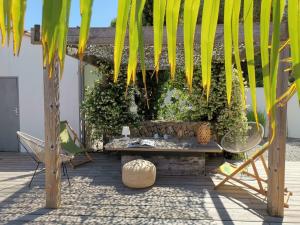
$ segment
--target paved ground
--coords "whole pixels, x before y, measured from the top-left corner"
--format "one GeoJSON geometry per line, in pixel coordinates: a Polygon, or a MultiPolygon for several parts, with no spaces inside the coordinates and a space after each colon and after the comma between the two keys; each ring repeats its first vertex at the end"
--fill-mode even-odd
{"type": "MultiPolygon", "coordinates": [[[[72,186],[68,186],[66,176],[62,177],[62,204],[60,209],[52,210],[45,208],[44,173],[39,173],[35,178],[30,189],[28,185],[35,165],[29,155],[17,153],[0,153],[0,224],[13,225],[27,224],[38,225],[43,224],[52,225],[61,224],[65,225],[94,224],[120,225],[124,224],[137,225],[143,224],[208,225],[255,225],[259,224],[268,225],[293,225],[300,224],[300,162],[286,162],[286,185],[293,194],[289,202],[289,208],[285,210],[285,218],[279,218],[268,216],[266,198],[246,188],[242,188],[235,184],[229,183],[215,191],[215,184],[219,183],[222,177],[212,173],[207,176],[158,176],[154,186],[146,189],[130,189],[123,186],[120,168],[120,159],[114,155],[92,154],[93,162],[81,166],[74,169],[68,168],[72,186]]],[[[215,158],[208,161],[209,170],[216,168],[222,161],[215,158]]],[[[257,185],[256,180],[246,177],[239,178],[252,185],[257,185]]],[[[263,171],[262,165],[257,162],[259,171],[263,171]]]]}
{"type": "Polygon", "coordinates": [[[289,161],[300,161],[300,139],[289,139],[286,146],[286,160],[289,161]]]}

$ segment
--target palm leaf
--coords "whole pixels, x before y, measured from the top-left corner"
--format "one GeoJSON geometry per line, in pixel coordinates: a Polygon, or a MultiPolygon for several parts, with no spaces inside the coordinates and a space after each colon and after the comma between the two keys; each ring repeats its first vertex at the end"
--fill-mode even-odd
{"type": "Polygon", "coordinates": [[[24,32],[24,20],[26,8],[26,0],[12,0],[12,9],[11,14],[13,33],[13,43],[14,41],[13,47],[14,53],[15,55],[19,55],[20,48],[24,32]]]}
{"type": "Polygon", "coordinates": [[[232,26],[231,21],[232,23],[233,5],[233,1],[235,0],[225,0],[224,13],[224,51],[225,63],[226,83],[227,101],[230,106],[231,99],[232,85],[232,26]]]}
{"type": "Polygon", "coordinates": [[[80,0],[80,6],[81,20],[80,35],[79,40],[78,53],[80,60],[82,60],[86,46],[87,41],[88,39],[90,24],[91,17],[92,11],[93,0],[80,0]]]}
{"type": "Polygon", "coordinates": [[[141,30],[142,22],[142,14],[145,3],[145,0],[132,0],[131,11],[130,11],[129,32],[130,36],[129,37],[129,57],[127,73],[127,85],[129,85],[132,79],[133,82],[137,81],[136,80],[136,74],[137,64],[138,52],[140,43],[140,39],[139,30],[142,34],[142,28],[141,30]]]}
{"type": "Polygon", "coordinates": [[[144,48],[144,41],[143,26],[142,20],[143,16],[143,9],[145,5],[146,1],[147,0],[142,0],[140,1],[141,7],[138,7],[139,11],[138,12],[138,18],[137,22],[139,38],[139,52],[140,62],[142,73],[143,82],[145,90],[146,96],[147,94],[146,76],[145,55],[144,48]]]}
{"type": "Polygon", "coordinates": [[[114,81],[116,82],[118,78],[118,76],[120,69],[122,54],[123,51],[125,38],[129,13],[130,8],[131,0],[119,0],[118,3],[118,12],[116,24],[115,44],[114,45],[114,81]]]}
{"type": "Polygon", "coordinates": [[[138,44],[139,46],[138,39],[138,32],[136,16],[137,2],[139,0],[132,0],[131,8],[130,12],[129,27],[129,56],[127,72],[127,86],[130,84],[131,80],[135,81],[134,74],[136,74],[137,60],[138,44]]]}
{"type": "Polygon", "coordinates": [[[245,45],[247,62],[247,66],[249,81],[250,90],[252,102],[252,106],[255,118],[257,123],[258,123],[257,107],[256,92],[256,83],[255,72],[254,51],[253,29],[253,0],[245,0],[244,3],[244,23],[245,45]]]}
{"type": "Polygon", "coordinates": [[[160,57],[162,50],[163,39],[164,25],[164,21],[166,9],[166,5],[167,1],[165,0],[154,0],[153,3],[153,22],[154,42],[154,58],[155,68],[156,74],[158,74],[159,68],[159,63],[160,57]]]}
{"type": "Polygon", "coordinates": [[[11,31],[11,17],[12,1],[10,0],[4,0],[4,5],[5,21],[7,33],[7,43],[9,46],[11,31]]]}
{"type": "MultiPolygon", "coordinates": [[[[55,55],[57,51],[57,47],[59,30],[59,25],[60,17],[62,10],[62,1],[57,1],[59,2],[54,1],[50,1],[48,11],[49,9],[49,19],[47,29],[48,27],[47,36],[48,34],[47,41],[48,39],[46,50],[47,48],[47,55],[49,71],[49,76],[51,79],[52,73],[52,72],[55,55]]],[[[50,0],[46,0],[44,1],[48,1],[50,0]]]]}
{"type": "Polygon", "coordinates": [[[300,1],[298,0],[289,0],[288,3],[288,15],[289,33],[291,50],[292,62],[292,74],[294,75],[297,89],[298,98],[300,99],[300,1]]]}
{"type": "Polygon", "coordinates": [[[262,0],[261,4],[260,25],[260,44],[261,56],[262,70],[263,76],[264,90],[266,105],[266,111],[269,115],[270,109],[270,82],[271,84],[270,77],[270,72],[269,57],[270,57],[268,48],[269,44],[270,22],[270,17],[272,5],[272,0],[262,0]]]}
{"type": "Polygon", "coordinates": [[[5,13],[5,9],[4,4],[5,0],[0,0],[0,27],[2,42],[2,46],[4,46],[6,37],[6,25],[5,20],[6,22],[5,13]]]}
{"type": "Polygon", "coordinates": [[[201,40],[201,57],[202,79],[202,83],[203,87],[207,90],[207,99],[208,99],[210,91],[211,81],[211,65],[212,61],[213,51],[215,36],[217,25],[219,10],[220,0],[210,1],[212,0],[204,0],[204,3],[202,17],[201,40]]]}
{"type": "Polygon", "coordinates": [[[275,112],[277,93],[276,94],[277,82],[278,69],[279,61],[280,39],[280,26],[283,14],[283,10],[285,5],[285,0],[273,0],[273,5],[272,3],[273,11],[273,27],[272,42],[271,46],[270,65],[270,79],[271,83],[270,90],[270,119],[271,125],[273,132],[275,129],[275,112]]]}
{"type": "Polygon", "coordinates": [[[69,16],[70,12],[71,0],[66,0],[64,1],[63,2],[63,7],[62,12],[60,18],[59,30],[58,45],[58,56],[60,63],[60,75],[62,78],[62,76],[64,69],[64,65],[66,50],[66,46],[67,36],[69,24],[69,16]]]}
{"type": "Polygon", "coordinates": [[[200,5],[200,0],[185,0],[184,11],[184,39],[185,61],[185,69],[187,82],[190,89],[191,91],[192,87],[192,83],[194,64],[194,38],[199,9],[200,5]]]}
{"type": "Polygon", "coordinates": [[[241,4],[241,0],[236,0],[234,6],[233,6],[232,25],[232,36],[234,49],[235,63],[238,71],[238,75],[240,84],[240,89],[242,97],[242,102],[244,107],[246,106],[245,91],[243,74],[241,66],[241,62],[239,48],[239,21],[241,4]]]}
{"type": "Polygon", "coordinates": [[[171,77],[173,80],[175,76],[176,66],[176,51],[177,33],[179,13],[180,8],[181,0],[169,0],[167,1],[166,12],[166,27],[167,31],[168,47],[168,56],[170,67],[170,71],[171,77]]]}

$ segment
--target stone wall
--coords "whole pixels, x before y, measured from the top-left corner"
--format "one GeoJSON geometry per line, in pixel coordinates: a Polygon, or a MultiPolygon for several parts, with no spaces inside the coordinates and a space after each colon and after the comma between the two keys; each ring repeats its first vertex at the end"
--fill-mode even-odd
{"type": "MultiPolygon", "coordinates": [[[[165,134],[169,135],[173,137],[194,137],[196,136],[198,127],[205,122],[179,122],[169,121],[171,122],[165,121],[147,121],[140,123],[139,127],[130,127],[131,137],[152,137],[156,134],[158,134],[161,138],[165,134]]],[[[212,139],[216,139],[213,136],[212,139]]]]}

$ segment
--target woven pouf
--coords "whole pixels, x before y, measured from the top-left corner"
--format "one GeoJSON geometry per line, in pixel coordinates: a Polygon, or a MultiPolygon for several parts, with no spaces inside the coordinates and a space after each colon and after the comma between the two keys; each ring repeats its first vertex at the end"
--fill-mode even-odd
{"type": "Polygon", "coordinates": [[[156,176],[156,168],[154,164],[146,160],[141,159],[137,159],[131,161],[124,164],[122,168],[122,180],[125,186],[132,188],[144,188],[152,186],[155,182],[156,176]]]}

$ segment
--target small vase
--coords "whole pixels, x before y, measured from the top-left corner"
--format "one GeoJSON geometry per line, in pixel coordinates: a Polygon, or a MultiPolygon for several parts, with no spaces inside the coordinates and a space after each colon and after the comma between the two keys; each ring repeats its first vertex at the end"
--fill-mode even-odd
{"type": "Polygon", "coordinates": [[[211,133],[210,124],[208,123],[204,123],[200,124],[200,125],[197,130],[197,139],[198,143],[203,144],[208,144],[210,142],[211,138],[211,133]]]}

